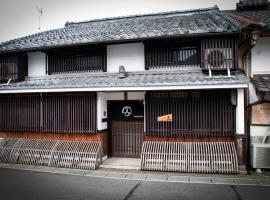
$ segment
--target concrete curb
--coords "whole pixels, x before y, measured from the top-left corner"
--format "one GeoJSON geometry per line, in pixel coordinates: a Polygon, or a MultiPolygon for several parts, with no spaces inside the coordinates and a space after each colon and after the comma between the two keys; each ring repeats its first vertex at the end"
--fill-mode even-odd
{"type": "Polygon", "coordinates": [[[228,175],[206,174],[183,174],[179,173],[159,172],[154,172],[133,170],[125,171],[104,169],[94,170],[83,170],[62,168],[58,168],[39,166],[28,165],[14,164],[0,164],[0,168],[19,170],[25,170],[37,172],[51,173],[68,175],[72,175],[88,177],[100,178],[121,179],[128,180],[151,181],[167,182],[186,183],[211,184],[234,185],[241,185],[264,186],[270,186],[270,177],[265,176],[251,175],[228,175]]]}

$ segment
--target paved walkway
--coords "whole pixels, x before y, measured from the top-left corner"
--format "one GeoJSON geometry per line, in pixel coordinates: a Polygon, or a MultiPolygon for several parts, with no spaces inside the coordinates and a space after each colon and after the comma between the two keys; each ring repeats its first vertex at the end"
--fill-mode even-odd
{"type": "Polygon", "coordinates": [[[70,169],[62,168],[58,168],[38,166],[29,165],[11,164],[0,164],[0,168],[14,169],[44,172],[82,176],[89,177],[101,178],[118,179],[130,180],[147,181],[172,182],[185,183],[195,183],[212,184],[235,185],[245,185],[266,186],[270,186],[270,175],[233,175],[211,174],[195,174],[181,173],[159,172],[154,172],[134,170],[121,170],[109,169],[87,170],[70,169]]]}
{"type": "Polygon", "coordinates": [[[140,170],[141,163],[141,159],[129,158],[117,158],[114,157],[107,159],[98,167],[100,168],[117,169],[121,169],[136,170],[140,170]]]}

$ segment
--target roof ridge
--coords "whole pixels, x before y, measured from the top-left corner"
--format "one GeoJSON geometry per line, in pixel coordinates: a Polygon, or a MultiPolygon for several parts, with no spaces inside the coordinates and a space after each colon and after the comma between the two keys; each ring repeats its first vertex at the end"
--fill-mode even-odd
{"type": "Polygon", "coordinates": [[[219,10],[219,7],[216,5],[212,7],[195,9],[183,10],[168,11],[152,13],[142,14],[138,14],[122,16],[108,17],[98,19],[86,20],[82,21],[68,22],[68,20],[65,24],[65,27],[72,25],[82,24],[87,23],[96,22],[113,20],[122,19],[132,18],[141,17],[147,17],[160,15],[160,16],[164,15],[173,14],[181,14],[197,12],[201,12],[214,11],[219,10]]]}

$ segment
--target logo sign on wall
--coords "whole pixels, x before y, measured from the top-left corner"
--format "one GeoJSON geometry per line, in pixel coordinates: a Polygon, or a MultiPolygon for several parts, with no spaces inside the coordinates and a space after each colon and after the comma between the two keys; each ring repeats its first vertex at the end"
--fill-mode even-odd
{"type": "Polygon", "coordinates": [[[128,117],[132,115],[132,108],[129,106],[124,106],[122,110],[122,115],[123,113],[125,117],[128,117]]]}
{"type": "Polygon", "coordinates": [[[108,103],[108,112],[112,120],[142,120],[144,117],[144,106],[142,101],[113,101],[108,103]]]}

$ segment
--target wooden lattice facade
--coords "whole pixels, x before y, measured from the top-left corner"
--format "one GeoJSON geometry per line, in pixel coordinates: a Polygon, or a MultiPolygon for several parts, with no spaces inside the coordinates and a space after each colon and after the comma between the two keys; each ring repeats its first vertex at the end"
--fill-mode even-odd
{"type": "Polygon", "coordinates": [[[231,91],[227,90],[222,90],[220,91],[194,91],[172,92],[148,92],[146,95],[146,102],[145,106],[146,114],[146,135],[149,136],[174,137],[220,137],[233,136],[235,133],[235,105],[232,105],[231,100],[231,91]],[[172,114],[172,122],[158,122],[157,117],[172,114]]]}
{"type": "Polygon", "coordinates": [[[239,69],[238,60],[238,38],[232,37],[224,38],[188,38],[169,40],[160,40],[148,41],[144,43],[145,47],[145,66],[146,70],[168,68],[182,68],[193,67],[205,69],[219,70],[230,69],[239,69]]]}
{"type": "Polygon", "coordinates": [[[9,131],[32,132],[68,133],[85,133],[89,134],[96,133],[96,93],[90,93],[88,94],[60,94],[26,95],[10,95],[0,96],[0,131],[9,131]]]}
{"type": "Polygon", "coordinates": [[[5,82],[9,80],[18,81],[25,79],[26,75],[27,77],[28,67],[28,60],[26,55],[22,54],[18,55],[19,54],[2,54],[4,55],[0,55],[0,82],[5,82]]]}
{"type": "Polygon", "coordinates": [[[47,54],[47,73],[50,74],[60,74],[71,73],[94,72],[105,72],[107,68],[106,69],[107,58],[106,47],[102,46],[104,47],[84,48],[71,48],[53,51],[48,51],[47,54]]]}

